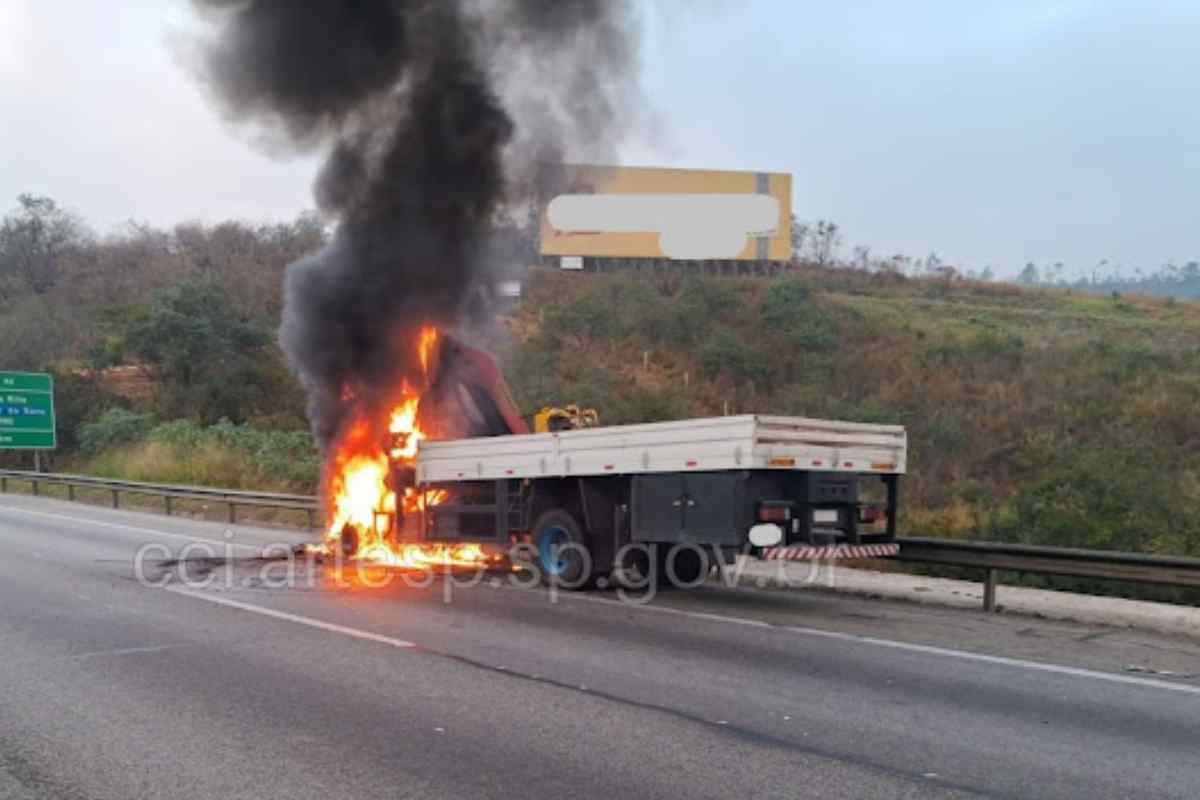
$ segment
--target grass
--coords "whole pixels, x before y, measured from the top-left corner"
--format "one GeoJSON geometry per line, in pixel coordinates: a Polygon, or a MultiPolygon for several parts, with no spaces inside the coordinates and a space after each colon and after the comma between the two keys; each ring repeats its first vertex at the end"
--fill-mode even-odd
{"type": "Polygon", "coordinates": [[[300,486],[284,477],[263,470],[235,449],[215,443],[206,443],[185,453],[178,446],[160,441],[145,441],[113,448],[81,461],[80,470],[90,475],[138,481],[263,491],[312,491],[312,486],[300,486]]]}
{"type": "Polygon", "coordinates": [[[87,474],[129,480],[263,491],[275,491],[308,494],[315,493],[319,471],[318,455],[308,432],[271,431],[225,422],[206,427],[184,420],[158,423],[148,415],[139,415],[114,408],[81,429],[83,449],[65,468],[87,474]]]}
{"type": "Polygon", "coordinates": [[[1118,298],[968,281],[919,280],[847,270],[804,269],[781,278],[690,278],[673,275],[536,273],[511,326],[515,339],[503,359],[510,384],[525,410],[572,401],[599,408],[603,422],[612,424],[674,417],[763,412],[902,423],[910,430],[910,457],[902,530],[912,533],[1200,556],[1200,416],[1192,412],[1200,403],[1200,304],[1127,296],[1118,298]]]}

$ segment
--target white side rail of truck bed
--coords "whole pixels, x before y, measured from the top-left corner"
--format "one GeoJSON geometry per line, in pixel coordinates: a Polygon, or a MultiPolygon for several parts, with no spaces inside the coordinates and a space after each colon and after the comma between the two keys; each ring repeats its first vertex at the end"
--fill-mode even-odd
{"type": "Polygon", "coordinates": [[[416,479],[419,484],[512,478],[572,477],[693,471],[749,470],[775,470],[899,474],[906,470],[906,434],[903,426],[834,421],[781,416],[743,415],[657,423],[604,427],[539,434],[516,435],[446,441],[421,441],[416,460],[416,479]]]}

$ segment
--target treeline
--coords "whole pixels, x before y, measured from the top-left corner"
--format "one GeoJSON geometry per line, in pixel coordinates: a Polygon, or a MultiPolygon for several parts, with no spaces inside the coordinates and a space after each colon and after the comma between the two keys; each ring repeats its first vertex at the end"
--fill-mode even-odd
{"type": "Polygon", "coordinates": [[[1171,262],[1148,274],[1137,268],[1131,275],[1118,267],[1102,262],[1089,274],[1071,278],[1067,276],[1068,270],[1061,262],[1041,267],[1031,262],[1026,265],[1018,277],[1019,282],[1026,285],[1067,288],[1098,294],[1134,294],[1181,299],[1200,299],[1200,262],[1190,261],[1182,265],[1171,262]]]}
{"type": "Polygon", "coordinates": [[[76,216],[48,198],[24,195],[0,225],[0,338],[5,342],[3,370],[49,370],[56,376],[60,450],[69,453],[78,447],[81,427],[112,407],[130,407],[163,420],[187,419],[201,425],[250,423],[261,428],[306,429],[302,392],[285,365],[274,337],[282,305],[282,278],[286,264],[322,246],[328,234],[318,217],[306,214],[286,223],[256,225],[236,221],[217,224],[183,223],[167,230],[133,222],[113,233],[99,237],[76,216]]]}
{"type": "Polygon", "coordinates": [[[848,254],[842,249],[844,240],[842,228],[835,222],[826,220],[803,221],[793,215],[791,227],[793,263],[821,267],[842,267],[868,272],[948,280],[1011,281],[1021,285],[1071,289],[1088,293],[1112,295],[1132,294],[1181,299],[1200,299],[1200,261],[1190,260],[1182,264],[1171,261],[1150,272],[1138,267],[1131,269],[1105,259],[1090,269],[1080,269],[1059,261],[1043,264],[1028,261],[1023,267],[1004,271],[1010,278],[1001,277],[1001,272],[989,264],[980,268],[952,264],[933,251],[922,257],[899,253],[880,255],[867,246],[854,246],[848,254]]]}

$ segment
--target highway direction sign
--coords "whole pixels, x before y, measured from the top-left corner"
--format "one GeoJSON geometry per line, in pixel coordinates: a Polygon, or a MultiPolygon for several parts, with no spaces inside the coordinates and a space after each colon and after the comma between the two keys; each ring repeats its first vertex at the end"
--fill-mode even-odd
{"type": "Polygon", "coordinates": [[[55,423],[53,397],[53,378],[47,374],[12,372],[0,372],[0,449],[53,449],[56,445],[55,423]]]}

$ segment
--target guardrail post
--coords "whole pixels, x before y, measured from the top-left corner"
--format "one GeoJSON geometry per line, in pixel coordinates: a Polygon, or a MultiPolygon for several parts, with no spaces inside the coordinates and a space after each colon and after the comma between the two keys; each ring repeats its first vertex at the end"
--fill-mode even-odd
{"type": "Polygon", "coordinates": [[[236,505],[232,502],[228,502],[228,524],[236,524],[236,505]]]}
{"type": "Polygon", "coordinates": [[[119,508],[119,491],[116,489],[112,489],[111,493],[112,495],[112,507],[115,509],[119,508]]]}
{"type": "Polygon", "coordinates": [[[308,529],[311,530],[315,529],[315,523],[314,514],[313,510],[309,509],[306,511],[307,517],[308,529]]]}
{"type": "Polygon", "coordinates": [[[68,482],[67,487],[67,495],[69,501],[75,501],[75,488],[74,484],[68,482]]]}
{"type": "Polygon", "coordinates": [[[31,488],[33,496],[39,496],[39,483],[36,479],[31,481],[31,488]]]}
{"type": "Polygon", "coordinates": [[[8,481],[7,477],[0,477],[0,492],[7,493],[8,489],[8,481]]]}
{"type": "Polygon", "coordinates": [[[172,502],[173,498],[169,495],[164,495],[165,514],[168,516],[172,516],[172,502]]]}
{"type": "Polygon", "coordinates": [[[985,573],[983,604],[984,611],[988,613],[994,613],[997,609],[996,595],[997,581],[997,569],[987,569],[985,573]]]}

